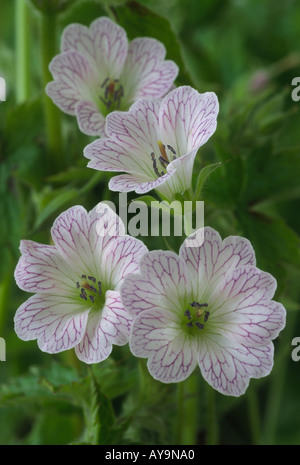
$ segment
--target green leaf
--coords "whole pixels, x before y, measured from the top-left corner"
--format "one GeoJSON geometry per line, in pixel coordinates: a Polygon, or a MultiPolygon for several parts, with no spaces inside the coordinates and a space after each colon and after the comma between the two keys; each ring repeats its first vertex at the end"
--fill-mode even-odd
{"type": "Polygon", "coordinates": [[[51,215],[58,212],[61,208],[67,204],[73,202],[77,198],[78,194],[78,189],[69,189],[63,188],[65,189],[52,192],[41,199],[38,199],[40,204],[40,210],[38,214],[34,225],[34,229],[38,229],[51,215]]]}
{"type": "Polygon", "coordinates": [[[126,5],[118,6],[112,10],[116,18],[116,21],[125,29],[130,40],[134,39],[136,37],[154,37],[165,45],[167,53],[167,58],[172,60],[179,66],[179,72],[177,82],[180,85],[194,85],[188,73],[182,57],[180,43],[168,20],[162,16],[154,13],[144,6],[135,1],[129,1],[126,5]]]}
{"type": "Polygon", "coordinates": [[[202,168],[198,176],[196,185],[195,189],[194,198],[196,200],[200,200],[201,198],[202,190],[207,179],[213,171],[222,165],[222,162],[217,162],[219,163],[214,163],[202,168]]]}

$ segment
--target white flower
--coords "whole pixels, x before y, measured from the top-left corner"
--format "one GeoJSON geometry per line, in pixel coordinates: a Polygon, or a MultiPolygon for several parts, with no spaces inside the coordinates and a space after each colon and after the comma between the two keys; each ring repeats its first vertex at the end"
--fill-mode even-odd
{"type": "Polygon", "coordinates": [[[173,61],[165,60],[166,51],[164,45],[154,38],[137,38],[129,43],[126,34],[125,30],[106,17],[101,17],[92,22],[90,28],[79,24],[72,24],[66,27],[63,33],[61,43],[61,53],[54,57],[49,67],[54,79],[46,88],[46,92],[56,105],[65,113],[76,116],[80,130],[85,134],[103,136],[104,132],[106,115],[115,110],[127,110],[134,101],[143,97],[155,98],[163,96],[172,86],[178,72],[178,67],[173,61]]]}
{"type": "Polygon", "coordinates": [[[123,172],[128,173],[113,177],[109,183],[109,188],[114,191],[128,192],[133,191],[142,194],[155,189],[168,198],[172,198],[175,193],[182,193],[191,186],[191,182],[194,160],[198,150],[210,137],[216,129],[216,119],[219,107],[216,95],[212,92],[201,94],[189,86],[183,86],[173,90],[161,100],[143,99],[133,104],[128,112],[115,112],[107,116],[106,131],[107,137],[94,141],[84,149],[84,155],[90,160],[88,166],[97,170],[123,172]]]}
{"type": "Polygon", "coordinates": [[[87,363],[100,362],[108,357],[114,344],[123,345],[127,343],[132,319],[121,303],[119,290],[123,278],[129,273],[138,271],[138,263],[141,256],[147,249],[140,240],[126,235],[124,225],[115,213],[105,203],[100,203],[88,213],[82,206],[75,206],[61,214],[55,221],[51,231],[54,245],[45,245],[26,240],[21,241],[21,255],[15,271],[15,279],[21,289],[35,294],[19,307],[15,316],[15,331],[21,340],[37,340],[41,350],[50,353],[56,353],[74,348],[79,359],[87,363]]]}
{"type": "Polygon", "coordinates": [[[255,256],[250,242],[244,238],[232,236],[222,241],[218,233],[207,226],[204,230],[204,242],[200,241],[201,233],[195,236],[199,243],[198,247],[189,247],[187,240],[182,244],[179,255],[168,251],[152,251],[145,254],[141,260],[139,273],[126,277],[121,288],[121,296],[124,306],[134,318],[129,342],[132,353],[136,356],[148,359],[148,369],[154,378],[165,383],[178,382],[187,378],[197,366],[208,383],[221,393],[234,396],[238,396],[244,393],[249,383],[250,378],[259,378],[269,374],[273,365],[273,341],[285,324],[285,308],[279,303],[272,300],[276,287],[276,281],[271,275],[258,269],[255,265],[255,256]]]}

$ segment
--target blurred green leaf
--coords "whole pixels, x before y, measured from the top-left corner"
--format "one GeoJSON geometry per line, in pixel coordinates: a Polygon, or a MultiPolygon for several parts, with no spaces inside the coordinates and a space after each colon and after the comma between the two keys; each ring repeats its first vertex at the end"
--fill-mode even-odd
{"type": "Polygon", "coordinates": [[[177,83],[180,85],[193,85],[192,80],[187,70],[184,62],[182,56],[180,43],[168,20],[162,16],[156,14],[147,8],[135,1],[128,1],[125,5],[117,6],[112,9],[118,23],[125,29],[130,40],[136,37],[152,37],[157,39],[165,45],[167,54],[167,58],[172,60],[179,66],[179,73],[177,79],[177,83]]]}

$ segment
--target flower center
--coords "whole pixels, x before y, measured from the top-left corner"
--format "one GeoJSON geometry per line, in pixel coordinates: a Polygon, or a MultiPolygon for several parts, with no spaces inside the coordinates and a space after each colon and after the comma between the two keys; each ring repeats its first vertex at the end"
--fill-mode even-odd
{"type": "Polygon", "coordinates": [[[185,327],[194,331],[194,329],[199,330],[203,330],[207,321],[209,317],[210,311],[204,310],[208,307],[208,303],[199,303],[195,301],[189,303],[188,308],[185,310],[184,315],[183,324],[185,327]]]}
{"type": "Polygon", "coordinates": [[[151,156],[153,168],[153,170],[157,177],[160,177],[166,174],[166,170],[171,158],[171,162],[172,161],[176,159],[176,152],[173,147],[169,145],[165,146],[162,142],[163,141],[157,141],[158,146],[160,155],[158,156],[153,152],[151,152],[151,156]]]}
{"type": "Polygon", "coordinates": [[[124,95],[124,88],[120,83],[118,79],[114,79],[107,77],[101,85],[101,90],[100,101],[99,105],[101,113],[106,116],[111,112],[120,109],[121,100],[124,95]]]}
{"type": "Polygon", "coordinates": [[[81,281],[76,282],[76,288],[80,290],[79,296],[82,300],[87,302],[90,306],[91,303],[98,307],[96,308],[102,307],[105,301],[105,293],[102,287],[101,281],[97,281],[95,277],[82,274],[81,277],[81,281]]]}

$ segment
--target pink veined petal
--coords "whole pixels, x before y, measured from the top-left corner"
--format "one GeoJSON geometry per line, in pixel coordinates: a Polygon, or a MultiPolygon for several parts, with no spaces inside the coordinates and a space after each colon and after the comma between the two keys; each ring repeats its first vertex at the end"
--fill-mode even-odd
{"type": "Polygon", "coordinates": [[[103,251],[102,258],[103,262],[102,269],[102,277],[105,277],[107,282],[111,283],[111,285],[116,291],[121,285],[122,281],[126,276],[139,271],[139,264],[142,257],[148,250],[142,241],[138,240],[137,238],[128,235],[114,239],[114,244],[110,247],[108,247],[103,251]]]}
{"type": "Polygon", "coordinates": [[[73,270],[67,265],[54,246],[40,244],[32,241],[22,240],[20,246],[21,256],[15,270],[15,277],[18,287],[25,291],[33,293],[52,293],[56,295],[60,294],[64,295],[74,288],[73,270]]]}
{"type": "Polygon", "coordinates": [[[158,190],[166,195],[171,194],[171,192],[166,182],[174,173],[170,172],[152,181],[144,181],[139,175],[127,174],[116,176],[110,179],[109,184],[109,189],[113,191],[122,192],[130,192],[134,191],[138,194],[144,194],[149,192],[154,189],[158,190]]]}
{"type": "Polygon", "coordinates": [[[151,160],[151,151],[157,152],[158,148],[157,141],[160,140],[160,134],[158,114],[161,101],[152,99],[141,99],[134,103],[130,108],[128,112],[122,112],[118,111],[110,113],[107,117],[106,122],[106,132],[108,136],[126,148],[127,152],[132,152],[142,157],[151,160]]]}
{"type": "Polygon", "coordinates": [[[80,341],[83,335],[85,329],[87,318],[87,313],[81,305],[76,303],[70,299],[64,298],[60,295],[36,294],[28,299],[26,302],[21,305],[17,311],[14,319],[15,323],[15,331],[19,338],[26,341],[37,339],[40,350],[50,353],[56,353],[70,349],[76,346],[80,341]]]}
{"type": "Polygon", "coordinates": [[[76,103],[75,109],[79,128],[84,134],[94,136],[105,136],[105,119],[96,106],[92,101],[83,100],[76,103]]]}
{"type": "Polygon", "coordinates": [[[168,191],[171,192],[183,192],[188,189],[191,185],[194,161],[197,151],[195,150],[190,152],[171,162],[167,167],[167,172],[173,174],[168,178],[167,182],[158,187],[157,190],[163,193],[168,191]]]}
{"type": "Polygon", "coordinates": [[[143,311],[155,308],[168,309],[176,313],[177,310],[181,310],[181,300],[190,292],[191,284],[187,276],[186,268],[184,263],[175,253],[168,251],[152,251],[144,254],[140,262],[140,274],[133,274],[125,278],[121,288],[121,296],[124,306],[132,315],[136,315],[143,311]]]}
{"type": "Polygon", "coordinates": [[[109,171],[116,172],[123,171],[133,173],[145,178],[147,180],[152,173],[149,168],[141,153],[138,153],[136,148],[131,150],[124,147],[121,142],[106,138],[94,140],[84,148],[84,156],[90,160],[88,167],[101,171],[109,171]]]}
{"type": "Polygon", "coordinates": [[[216,120],[219,109],[218,100],[214,92],[208,92],[201,94],[194,89],[188,86],[182,86],[173,90],[166,95],[162,101],[159,114],[160,127],[163,128],[163,139],[167,141],[174,148],[176,152],[182,155],[195,149],[197,149],[209,139],[216,129],[216,120]]]}
{"type": "Polygon", "coordinates": [[[211,297],[213,312],[209,319],[217,321],[220,333],[226,336],[227,338],[248,346],[267,345],[272,339],[276,338],[285,325],[285,321],[286,313],[284,307],[280,304],[271,300],[276,289],[276,281],[270,274],[250,266],[245,266],[235,270],[232,274],[227,277],[221,285],[217,288],[216,295],[211,297]]]}
{"type": "Polygon", "coordinates": [[[122,81],[125,91],[125,100],[130,103],[140,98],[149,97],[153,98],[162,97],[171,87],[178,73],[178,66],[172,61],[168,60],[164,60],[166,52],[164,45],[155,39],[151,38],[136,38],[129,44],[128,53],[122,74],[122,81]]]}
{"type": "Polygon", "coordinates": [[[174,321],[174,315],[169,311],[162,309],[155,309],[150,311],[144,311],[134,319],[129,342],[131,351],[135,356],[149,359],[147,364],[149,371],[154,378],[165,383],[180,382],[187,378],[192,372],[197,364],[196,350],[197,346],[196,342],[184,336],[174,321]]]}
{"type": "Polygon", "coordinates": [[[94,61],[99,71],[100,82],[107,77],[114,78],[119,78],[125,60],[127,55],[128,46],[128,42],[125,30],[106,17],[101,17],[92,22],[89,28],[79,24],[71,24],[65,29],[62,38],[61,51],[74,50],[74,49],[83,55],[88,57],[94,61]]]}
{"type": "Polygon", "coordinates": [[[102,267],[101,257],[104,249],[108,246],[115,236],[124,233],[124,226],[122,222],[109,206],[102,203],[100,203],[88,214],[84,208],[80,206],[75,206],[64,212],[55,220],[51,231],[53,240],[60,253],[77,271],[79,275],[88,273],[92,276],[100,276],[102,267]]]}
{"type": "Polygon", "coordinates": [[[121,346],[127,344],[129,337],[130,329],[132,321],[132,317],[124,309],[118,292],[114,291],[106,291],[106,300],[104,308],[100,311],[90,312],[87,325],[86,331],[83,338],[75,349],[78,358],[86,363],[99,363],[108,357],[112,351],[113,345],[117,345],[121,346]]]}
{"type": "Polygon", "coordinates": [[[90,62],[82,55],[75,51],[70,50],[54,57],[49,66],[49,68],[55,80],[47,84],[46,89],[47,94],[60,109],[68,114],[75,115],[75,111],[76,103],[82,100],[94,101],[98,80],[97,72],[90,62]]]}
{"type": "Polygon", "coordinates": [[[185,240],[180,249],[179,254],[185,262],[191,275],[191,279],[195,282],[201,283],[201,288],[205,289],[210,282],[212,286],[218,280],[222,279],[229,273],[238,267],[248,265],[255,266],[256,260],[253,248],[249,240],[245,238],[236,236],[231,236],[222,241],[218,232],[209,227],[205,227],[204,229],[193,234],[185,240]]]}
{"type": "Polygon", "coordinates": [[[249,384],[250,378],[260,378],[269,374],[273,366],[273,359],[274,347],[272,343],[263,346],[247,347],[234,341],[216,336],[217,337],[204,338],[201,342],[198,357],[199,366],[203,377],[213,388],[226,395],[235,396],[241,396],[246,390],[249,384]]]}

